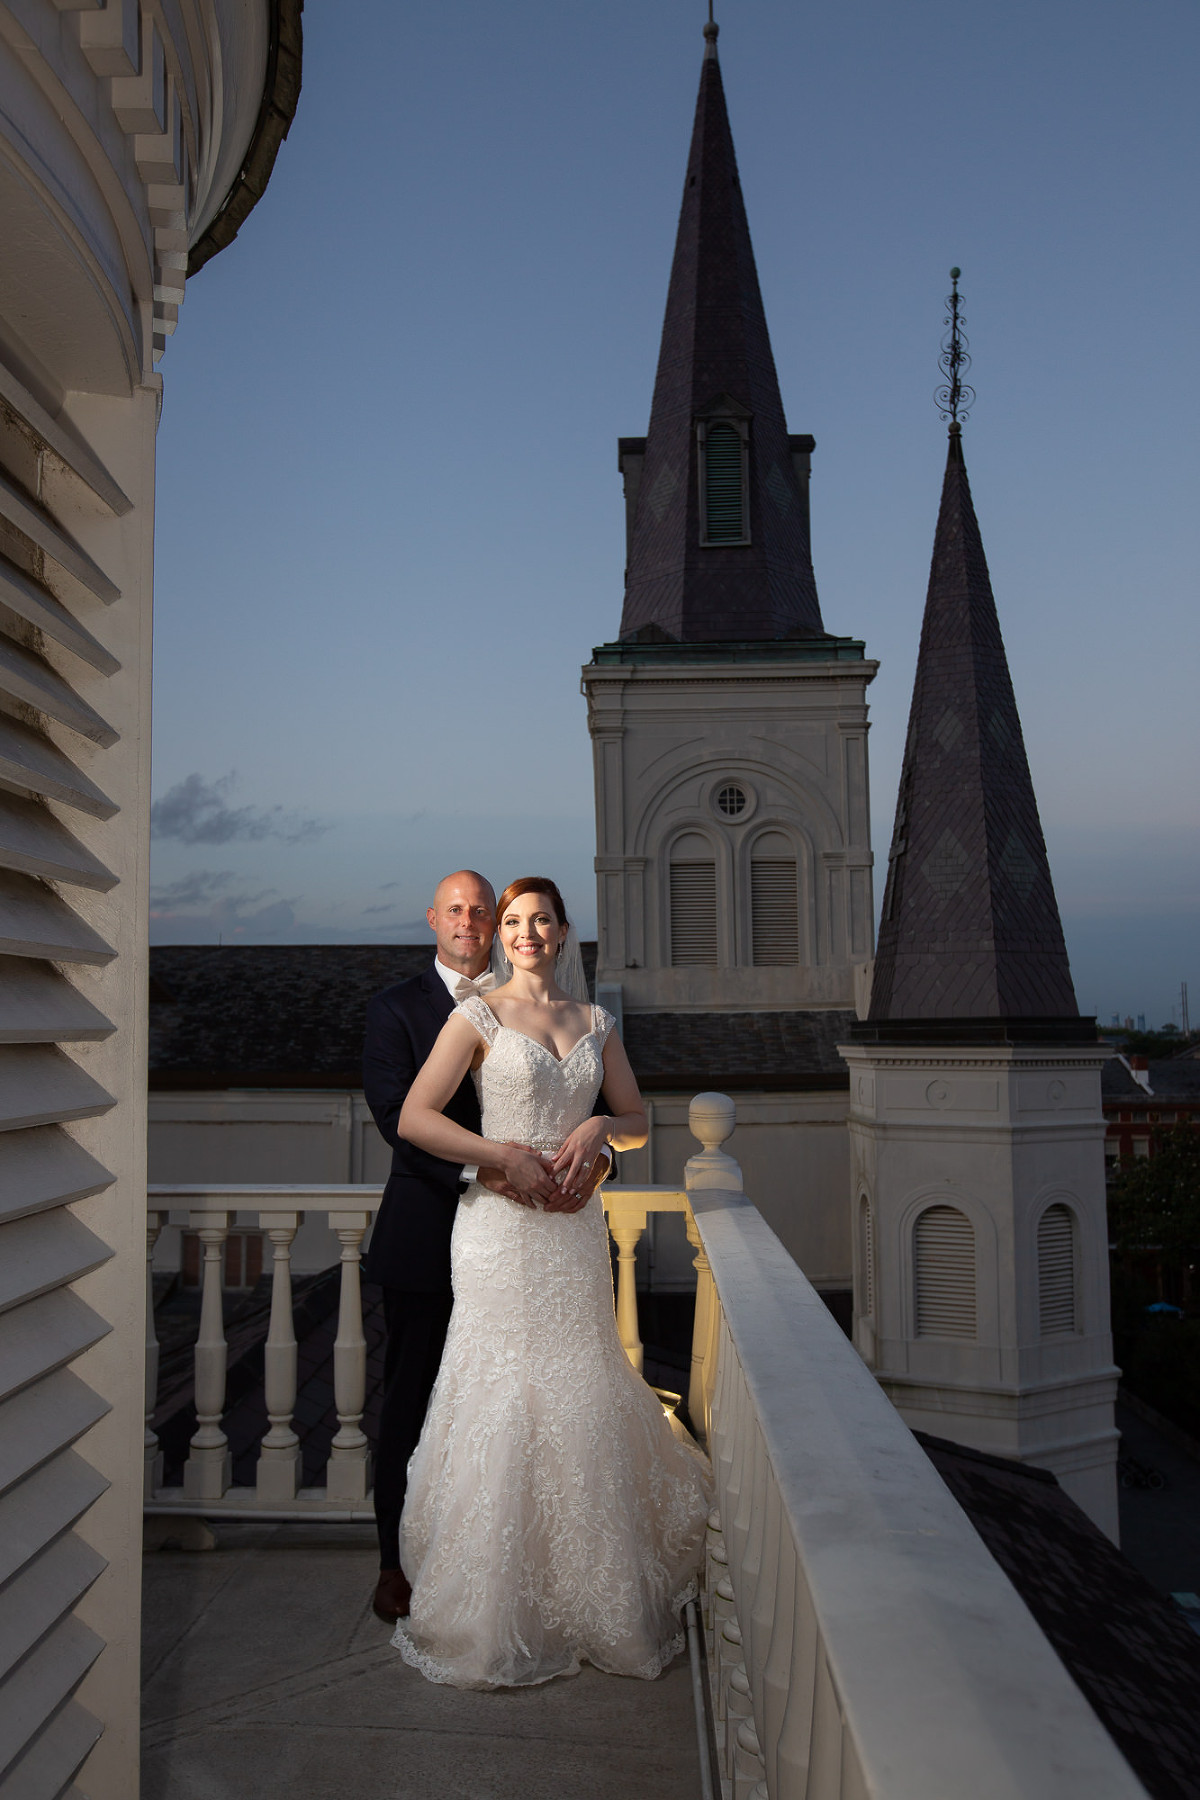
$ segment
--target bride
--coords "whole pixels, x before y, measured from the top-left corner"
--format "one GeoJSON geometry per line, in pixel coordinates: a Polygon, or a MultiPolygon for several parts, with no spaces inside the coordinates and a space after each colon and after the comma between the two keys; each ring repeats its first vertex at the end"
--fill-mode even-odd
{"type": "MultiPolygon", "coordinates": [[[[454,1308],[442,1363],[410,1470],[401,1530],[401,1562],[413,1586],[411,1611],[392,1641],[428,1679],[469,1689],[525,1685],[576,1672],[583,1660],[612,1673],[654,1678],[682,1645],[678,1610],[694,1590],[709,1502],[708,1468],[699,1452],[675,1437],[652,1390],[633,1369],[616,1333],[607,1229],[598,1195],[575,1213],[545,1211],[533,1201],[520,1205],[473,1183],[459,1203],[452,1241],[454,1308]]],[[[639,1148],[648,1132],[636,1081],[609,1014],[564,990],[556,975],[576,944],[558,888],[544,876],[510,883],[497,906],[498,934],[512,977],[484,998],[468,998],[451,1015],[405,1100],[398,1134],[446,1161],[500,1165],[515,1191],[529,1193],[548,1166],[571,1194],[605,1146],[639,1148]],[[481,1097],[482,1137],[452,1123],[441,1111],[470,1067],[481,1097]],[[600,1090],[610,1113],[592,1115],[600,1090]]]]}

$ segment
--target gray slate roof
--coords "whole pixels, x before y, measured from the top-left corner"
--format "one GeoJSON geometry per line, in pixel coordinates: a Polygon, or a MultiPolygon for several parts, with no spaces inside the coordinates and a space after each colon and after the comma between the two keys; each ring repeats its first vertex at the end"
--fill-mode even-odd
{"type": "Polygon", "coordinates": [[[935,541],[874,972],[870,1022],[1079,1019],[1063,935],[979,527],[971,498],[959,430],[952,428],[935,541]]]}
{"type": "Polygon", "coordinates": [[[752,640],[823,632],[811,557],[807,502],[797,481],[759,287],[714,40],[706,47],[685,182],[627,573],[621,639],[650,628],[677,640],[752,640]],[[701,548],[695,418],[722,398],[750,416],[750,540],[748,544],[701,548]]]}
{"type": "MultiPolygon", "coordinates": [[[[150,1085],[154,1089],[259,1086],[357,1089],[361,1082],[361,1056],[366,1003],[372,995],[429,967],[434,950],[430,945],[158,946],[150,950],[150,1085]]],[[[834,1047],[849,1031],[854,1015],[843,1012],[789,1013],[663,1013],[628,1016],[623,1034],[637,1076],[647,1091],[845,1088],[849,1076],[834,1047]]],[[[596,944],[582,945],[588,980],[594,980],[596,944]]]]}

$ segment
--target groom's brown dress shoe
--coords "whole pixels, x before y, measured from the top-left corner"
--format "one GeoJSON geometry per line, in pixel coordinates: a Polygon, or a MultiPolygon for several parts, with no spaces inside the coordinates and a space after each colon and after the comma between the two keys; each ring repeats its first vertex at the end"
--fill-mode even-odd
{"type": "Polygon", "coordinates": [[[393,1624],[400,1619],[408,1616],[411,1599],[411,1586],[401,1568],[381,1570],[372,1601],[373,1612],[384,1622],[393,1624]]]}

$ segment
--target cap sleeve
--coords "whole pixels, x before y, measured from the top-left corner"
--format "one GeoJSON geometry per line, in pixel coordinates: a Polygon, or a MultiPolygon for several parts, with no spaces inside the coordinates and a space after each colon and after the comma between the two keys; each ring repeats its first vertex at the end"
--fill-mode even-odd
{"type": "Polygon", "coordinates": [[[602,1046],[615,1024],[615,1017],[601,1006],[593,1004],[592,1009],[593,1021],[592,1030],[602,1046]]]}
{"type": "Polygon", "coordinates": [[[471,996],[456,1005],[455,1011],[465,1017],[490,1049],[493,1045],[501,1028],[500,1023],[492,1010],[480,996],[471,996]]]}

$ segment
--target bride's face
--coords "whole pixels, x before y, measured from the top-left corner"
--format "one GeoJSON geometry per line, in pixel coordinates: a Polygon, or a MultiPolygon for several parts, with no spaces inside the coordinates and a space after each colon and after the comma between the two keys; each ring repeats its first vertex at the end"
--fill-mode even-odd
{"type": "Polygon", "coordinates": [[[506,908],[499,922],[501,944],[514,970],[552,969],[559,949],[567,934],[567,926],[559,924],[549,896],[528,892],[519,896],[506,908]]]}

